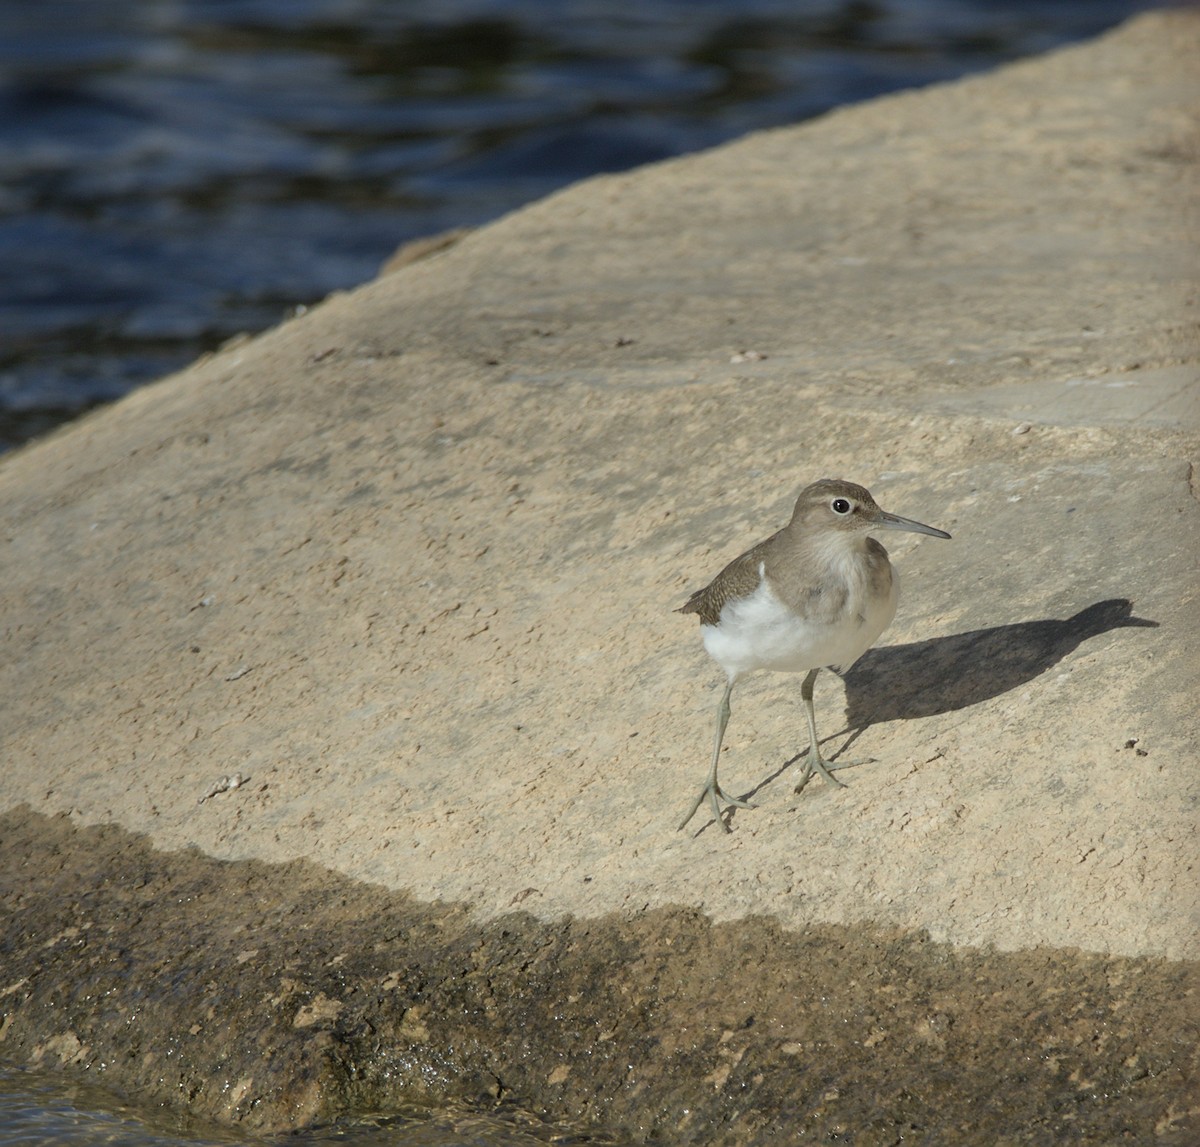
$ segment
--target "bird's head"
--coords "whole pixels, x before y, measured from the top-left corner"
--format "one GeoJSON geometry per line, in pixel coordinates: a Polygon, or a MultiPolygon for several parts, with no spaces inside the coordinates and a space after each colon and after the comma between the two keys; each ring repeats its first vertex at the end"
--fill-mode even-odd
{"type": "Polygon", "coordinates": [[[910,531],[946,539],[951,537],[946,532],[888,512],[880,508],[866,487],[845,480],[825,478],[814,482],[802,490],[797,500],[790,524],[803,530],[806,534],[813,531],[827,531],[842,534],[855,534],[887,529],[910,531]]]}

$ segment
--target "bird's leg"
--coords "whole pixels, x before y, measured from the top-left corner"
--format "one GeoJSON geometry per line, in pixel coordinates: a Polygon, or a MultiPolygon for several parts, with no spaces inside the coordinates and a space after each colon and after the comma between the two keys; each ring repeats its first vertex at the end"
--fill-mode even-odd
{"type": "Polygon", "coordinates": [[[749,809],[755,807],[746,801],[729,796],[720,787],[717,779],[720,754],[724,735],[730,715],[730,698],[734,681],[729,680],[718,709],[716,734],[713,758],[709,776],[704,787],[679,825],[677,830],[682,830],[695,814],[706,798],[709,800],[714,818],[723,831],[727,833],[731,830],[722,818],[719,799],[725,800],[728,804],[741,808],[749,809]]]}
{"type": "Polygon", "coordinates": [[[810,748],[806,758],[803,772],[793,791],[800,793],[815,772],[819,772],[827,781],[839,787],[847,787],[832,775],[832,768],[846,767],[857,762],[843,762],[837,765],[827,764],[820,754],[813,697],[815,680],[820,668],[811,670],[806,676],[801,686],[801,696],[804,704],[810,737],[810,748]]]}

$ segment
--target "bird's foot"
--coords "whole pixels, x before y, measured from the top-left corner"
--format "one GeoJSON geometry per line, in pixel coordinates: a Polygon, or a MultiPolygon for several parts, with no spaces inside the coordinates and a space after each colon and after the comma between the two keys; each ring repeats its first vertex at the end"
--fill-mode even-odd
{"type": "Polygon", "coordinates": [[[723,800],[730,806],[745,809],[753,809],[755,806],[749,802],[726,794],[714,779],[704,786],[687,813],[678,826],[677,831],[682,830],[692,818],[707,798],[715,820],[725,834],[731,831],[723,816],[719,801],[723,800]]]}
{"type": "Polygon", "coordinates": [[[806,755],[801,775],[794,788],[794,793],[801,793],[814,774],[818,773],[828,782],[838,787],[847,787],[844,783],[832,775],[833,771],[869,763],[871,759],[840,760],[836,762],[826,762],[818,753],[811,751],[806,755]]]}

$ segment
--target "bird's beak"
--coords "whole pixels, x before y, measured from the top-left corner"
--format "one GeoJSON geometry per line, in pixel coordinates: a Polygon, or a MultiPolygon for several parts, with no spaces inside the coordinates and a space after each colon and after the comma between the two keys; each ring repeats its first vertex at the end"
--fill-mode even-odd
{"type": "Polygon", "coordinates": [[[872,528],[880,528],[916,532],[944,539],[950,539],[951,535],[945,531],[884,511],[880,510],[878,518],[872,523],[872,528]]]}

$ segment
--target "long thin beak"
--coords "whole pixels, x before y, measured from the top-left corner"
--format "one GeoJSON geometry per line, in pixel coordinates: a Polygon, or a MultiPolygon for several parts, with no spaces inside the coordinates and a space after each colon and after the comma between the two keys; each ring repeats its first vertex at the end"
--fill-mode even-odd
{"type": "Polygon", "coordinates": [[[872,524],[873,528],[881,528],[916,532],[944,539],[950,539],[951,535],[945,531],[884,511],[880,510],[879,516],[872,524]]]}

